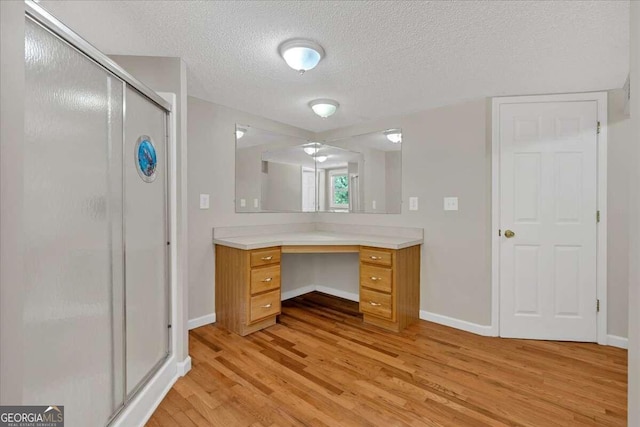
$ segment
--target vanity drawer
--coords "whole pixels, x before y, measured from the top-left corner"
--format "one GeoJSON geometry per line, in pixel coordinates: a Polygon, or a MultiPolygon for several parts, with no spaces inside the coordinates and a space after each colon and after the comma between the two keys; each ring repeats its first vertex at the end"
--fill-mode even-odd
{"type": "Polygon", "coordinates": [[[280,288],[281,278],[280,264],[270,265],[270,266],[255,268],[251,270],[251,295],[274,289],[280,288]]]}
{"type": "Polygon", "coordinates": [[[249,323],[250,323],[275,315],[280,314],[281,303],[280,300],[281,297],[279,288],[278,290],[269,292],[251,297],[249,323]]]}
{"type": "Polygon", "coordinates": [[[250,257],[250,266],[253,267],[277,263],[279,263],[281,258],[281,252],[280,247],[273,247],[271,248],[261,249],[252,251],[250,257]]]}
{"type": "Polygon", "coordinates": [[[392,268],[380,267],[362,263],[360,267],[360,285],[363,286],[384,292],[391,292],[392,288],[392,268]]]}
{"type": "Polygon", "coordinates": [[[362,288],[360,290],[360,311],[369,314],[388,319],[392,319],[393,315],[392,306],[392,295],[362,288]]]}
{"type": "Polygon", "coordinates": [[[370,263],[382,265],[387,266],[391,266],[392,262],[392,253],[381,249],[369,248],[361,248],[360,253],[360,261],[370,263]]]}

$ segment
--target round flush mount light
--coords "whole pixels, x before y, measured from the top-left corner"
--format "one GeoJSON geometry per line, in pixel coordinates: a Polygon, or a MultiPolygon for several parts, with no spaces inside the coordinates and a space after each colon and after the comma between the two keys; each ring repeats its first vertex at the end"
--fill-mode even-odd
{"type": "Polygon", "coordinates": [[[236,139],[240,139],[246,134],[247,130],[247,129],[241,127],[237,127],[235,132],[236,138],[236,139]]]}
{"type": "Polygon", "coordinates": [[[390,129],[386,131],[385,130],[384,134],[389,141],[393,143],[401,143],[402,141],[402,134],[400,129],[390,129]]]}
{"type": "Polygon", "coordinates": [[[317,156],[313,156],[316,161],[320,163],[322,163],[326,161],[328,157],[329,156],[321,155],[315,155],[317,156]]]}
{"type": "Polygon", "coordinates": [[[319,151],[320,145],[321,144],[315,143],[311,143],[304,147],[304,152],[309,155],[312,156],[313,156],[319,151]]]}
{"type": "Polygon", "coordinates": [[[308,104],[314,112],[314,113],[323,118],[326,118],[334,114],[339,106],[339,104],[337,101],[329,99],[319,99],[312,101],[308,104]]]}
{"type": "Polygon", "coordinates": [[[292,39],[281,44],[279,48],[279,52],[287,64],[293,69],[300,72],[301,74],[316,67],[320,61],[324,56],[324,49],[318,44],[310,40],[302,39],[292,39]]]}

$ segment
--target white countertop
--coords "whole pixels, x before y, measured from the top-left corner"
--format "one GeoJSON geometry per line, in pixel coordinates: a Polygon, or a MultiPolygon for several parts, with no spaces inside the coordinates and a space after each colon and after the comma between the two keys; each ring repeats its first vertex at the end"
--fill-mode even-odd
{"type": "Polygon", "coordinates": [[[355,245],[368,246],[391,249],[401,249],[421,244],[423,243],[423,238],[382,236],[367,234],[352,234],[317,231],[311,231],[307,232],[298,232],[271,234],[254,235],[234,237],[214,238],[213,243],[244,250],[258,249],[267,247],[276,246],[313,245],[317,246],[328,245],[355,245]]]}

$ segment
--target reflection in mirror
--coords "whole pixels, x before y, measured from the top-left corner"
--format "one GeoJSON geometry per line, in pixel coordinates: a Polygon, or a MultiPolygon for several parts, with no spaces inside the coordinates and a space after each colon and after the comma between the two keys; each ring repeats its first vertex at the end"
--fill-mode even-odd
{"type": "Polygon", "coordinates": [[[401,160],[402,130],[394,128],[382,131],[348,137],[323,143],[328,157],[325,162],[317,164],[318,199],[319,211],[341,212],[388,213],[401,213],[402,164],[401,160]]]}
{"type": "Polygon", "coordinates": [[[333,212],[360,212],[363,201],[362,194],[359,190],[359,171],[363,169],[364,157],[361,152],[349,150],[327,144],[320,144],[316,158],[316,179],[318,190],[318,210],[333,212]]]}
{"type": "Polygon", "coordinates": [[[313,158],[303,150],[309,142],[303,138],[285,135],[248,126],[236,125],[236,212],[290,212],[315,211],[315,163],[313,158]]]}
{"type": "Polygon", "coordinates": [[[401,148],[402,134],[400,129],[393,129],[345,138],[329,142],[312,142],[302,138],[284,135],[247,126],[236,125],[236,212],[342,212],[401,213],[401,148]]]}
{"type": "Polygon", "coordinates": [[[313,155],[308,154],[309,144],[304,143],[282,148],[268,149],[262,153],[263,173],[263,181],[262,194],[264,202],[262,210],[271,211],[293,211],[316,212],[315,161],[313,155]]]}

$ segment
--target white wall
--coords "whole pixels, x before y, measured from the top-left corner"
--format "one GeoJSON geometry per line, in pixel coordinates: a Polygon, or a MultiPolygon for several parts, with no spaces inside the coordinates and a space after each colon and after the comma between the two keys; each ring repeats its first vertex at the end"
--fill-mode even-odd
{"type": "Polygon", "coordinates": [[[260,205],[264,203],[259,202],[259,207],[254,207],[254,199],[261,201],[266,185],[266,177],[262,173],[262,146],[253,146],[238,149],[236,153],[235,187],[238,197],[236,201],[236,208],[244,212],[261,211],[260,205]],[[245,199],[245,207],[241,206],[241,199],[245,199]]]}
{"type": "Polygon", "coordinates": [[[638,147],[640,140],[640,3],[631,1],[630,32],[630,58],[632,90],[631,103],[632,128],[630,137],[633,150],[630,156],[632,164],[631,185],[630,192],[631,206],[629,214],[632,219],[630,228],[629,275],[629,341],[628,364],[628,426],[640,426],[640,151],[638,147]]]}
{"type": "Polygon", "coordinates": [[[364,156],[364,176],[363,185],[360,191],[364,190],[364,206],[361,206],[362,210],[369,212],[386,212],[386,153],[380,150],[368,149],[362,149],[364,156]],[[373,209],[373,202],[376,201],[376,209],[373,209]]]}
{"type": "Polygon", "coordinates": [[[337,295],[344,294],[350,294],[356,297],[359,295],[359,254],[355,253],[348,253],[346,254],[316,254],[312,256],[313,260],[313,267],[312,274],[313,280],[316,286],[330,288],[338,291],[337,295]]]}
{"type": "MultiPolygon", "coordinates": [[[[398,127],[403,129],[402,176],[402,196],[404,201],[401,214],[392,215],[319,213],[320,221],[374,225],[420,227],[425,229],[425,244],[422,252],[421,309],[488,326],[491,319],[490,252],[490,146],[486,137],[486,115],[490,113],[483,99],[461,104],[434,109],[410,115],[379,120],[362,125],[321,134],[316,138],[329,140],[351,135],[360,134],[398,127]],[[443,212],[441,199],[445,196],[460,196],[460,210],[456,212],[443,212]],[[408,196],[419,196],[420,210],[416,212],[408,211],[408,196]]],[[[332,285],[326,279],[317,285],[332,285]]]]}
{"type": "MultiPolygon", "coordinates": [[[[403,128],[402,175],[402,215],[345,215],[327,213],[319,215],[319,221],[421,227],[425,229],[425,241],[422,257],[421,309],[431,312],[482,325],[490,325],[491,302],[490,267],[490,199],[491,191],[490,106],[483,100],[478,100],[324,133],[315,138],[330,139],[394,127],[403,128]],[[456,212],[443,212],[443,200],[444,196],[459,196],[460,210],[456,212]],[[419,197],[420,211],[408,212],[408,202],[410,195],[419,197]]],[[[628,227],[629,223],[627,190],[629,177],[632,142],[629,136],[630,122],[623,112],[624,96],[622,89],[609,91],[609,206],[608,273],[609,280],[608,311],[608,334],[627,338],[628,227]]],[[[341,282],[338,269],[331,280],[341,282]]],[[[317,285],[324,285],[322,277],[316,277],[317,285]]]]}
{"type": "Polygon", "coordinates": [[[608,262],[607,270],[608,284],[608,334],[623,337],[628,337],[628,324],[627,313],[629,269],[629,229],[630,223],[629,206],[630,177],[632,162],[633,143],[630,133],[631,129],[629,117],[624,113],[624,90],[609,91],[608,126],[609,143],[608,148],[608,218],[607,222],[608,232],[607,252],[608,262]]]}
{"type": "MultiPolygon", "coordinates": [[[[188,192],[189,210],[189,318],[193,319],[213,313],[215,305],[214,296],[214,256],[212,240],[212,228],[228,226],[313,222],[315,213],[236,213],[234,203],[235,196],[234,181],[235,153],[235,124],[240,123],[250,126],[279,133],[311,139],[312,133],[300,129],[215,104],[193,97],[188,97],[189,116],[188,121],[189,159],[188,172],[189,188],[188,192]],[[202,193],[210,194],[210,210],[199,210],[199,195],[202,193]]],[[[300,257],[300,262],[291,263],[292,268],[299,269],[300,274],[291,270],[291,278],[296,280],[300,287],[311,284],[309,275],[303,272],[313,267],[312,260],[300,257]]],[[[288,282],[283,284],[283,290],[287,290],[290,286],[288,282]]]]}
{"type": "Polygon", "coordinates": [[[386,189],[386,211],[392,213],[400,213],[402,198],[401,185],[402,179],[401,175],[402,165],[402,153],[398,151],[390,151],[386,153],[385,167],[386,169],[385,175],[386,189]]]}
{"type": "Polygon", "coordinates": [[[269,162],[268,171],[266,179],[266,195],[263,208],[266,210],[277,211],[300,211],[302,208],[302,167],[299,165],[287,164],[283,163],[269,162]]]}
{"type": "MultiPolygon", "coordinates": [[[[198,191],[190,187],[191,212],[190,255],[194,258],[190,264],[191,288],[198,300],[191,299],[190,318],[198,317],[212,310],[213,288],[209,285],[213,279],[213,267],[209,232],[212,226],[316,221],[378,225],[421,227],[426,231],[422,257],[421,309],[431,312],[482,325],[490,325],[491,315],[490,238],[491,155],[490,148],[490,107],[485,99],[425,111],[405,116],[386,119],[311,136],[316,139],[331,139],[394,127],[403,128],[402,177],[402,213],[395,215],[325,213],[315,214],[234,214],[233,209],[233,189],[229,187],[216,188],[212,171],[231,170],[230,160],[233,156],[233,125],[237,122],[245,123],[248,115],[190,97],[190,149],[199,151],[189,162],[190,183],[209,188],[212,195],[212,211],[199,211],[194,203],[198,200],[198,191]],[[456,212],[444,212],[441,199],[446,196],[459,196],[460,210],[456,212]],[[408,196],[419,196],[420,211],[408,211],[408,196]],[[226,135],[220,126],[228,128],[226,135]]],[[[611,248],[609,258],[609,334],[626,337],[627,297],[626,272],[629,264],[626,258],[628,217],[624,194],[617,191],[610,191],[609,244],[611,248]]],[[[611,189],[624,188],[629,172],[629,121],[622,112],[622,90],[610,91],[610,153],[609,184],[611,189]]],[[[291,280],[300,280],[298,288],[312,284],[340,289],[349,292],[357,292],[357,281],[351,279],[353,272],[348,264],[338,263],[329,255],[307,255],[287,264],[305,268],[299,261],[313,267],[314,275],[291,273],[291,280]],[[332,275],[326,274],[329,259],[332,275]]],[[[255,126],[264,128],[267,124],[285,132],[290,127],[254,117],[255,126]]],[[[297,287],[294,282],[282,286],[285,291],[297,287]]]]}

